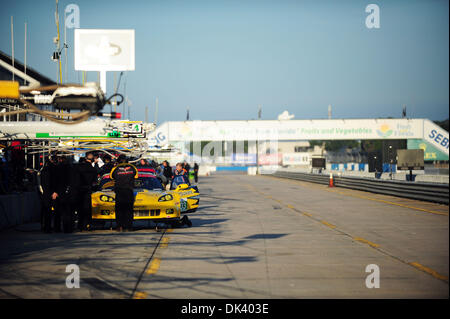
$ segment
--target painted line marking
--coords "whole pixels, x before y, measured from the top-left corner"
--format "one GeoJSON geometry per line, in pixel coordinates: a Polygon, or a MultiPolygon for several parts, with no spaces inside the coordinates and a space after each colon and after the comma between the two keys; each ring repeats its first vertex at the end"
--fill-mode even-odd
{"type": "Polygon", "coordinates": [[[319,221],[326,226],[333,229],[337,227],[336,226],[327,222],[323,220],[319,221]]]}
{"type": "Polygon", "coordinates": [[[145,273],[149,274],[153,274],[156,273],[159,268],[159,267],[161,260],[160,258],[155,257],[156,252],[164,238],[165,232],[166,234],[167,229],[164,229],[162,234],[153,250],[152,254],[151,255],[147,261],[142,271],[139,276],[138,280],[137,280],[133,290],[130,295],[130,298],[141,299],[145,298],[148,295],[144,292],[138,292],[137,289],[145,273]]]}
{"type": "Polygon", "coordinates": [[[134,297],[133,295],[133,299],[146,299],[147,295],[147,293],[145,292],[135,292],[134,297]]]}
{"type": "Polygon", "coordinates": [[[170,237],[164,237],[161,242],[161,248],[167,248],[168,246],[169,240],[170,242],[170,237]]]}
{"type": "Polygon", "coordinates": [[[424,266],[417,262],[412,262],[408,264],[420,270],[429,274],[438,279],[448,282],[448,277],[440,274],[428,267],[424,266]]]}
{"type": "MultiPolygon", "coordinates": [[[[339,232],[351,238],[356,241],[364,243],[375,249],[380,252],[397,260],[402,263],[416,268],[431,275],[435,278],[448,282],[448,277],[440,274],[430,268],[424,266],[419,263],[415,262],[408,263],[400,258],[392,255],[387,252],[380,249],[380,245],[377,244],[360,237],[354,237],[349,234],[338,229],[334,229],[338,227],[323,220],[320,220],[321,223],[329,227],[334,230],[339,232]]],[[[378,201],[387,202],[385,203],[401,206],[408,208],[426,211],[428,210],[415,207],[411,207],[404,205],[386,201],[365,197],[360,196],[363,198],[378,201]]],[[[286,204],[287,207],[302,214],[311,218],[314,220],[320,221],[312,217],[312,215],[306,212],[303,212],[295,208],[290,204],[286,204]]],[[[447,215],[441,212],[427,211],[430,212],[443,215],[447,215]]],[[[357,197],[360,197],[356,195],[349,195],[342,193],[342,195],[357,197]]],[[[268,198],[269,197],[262,192],[256,191],[257,192],[268,198]]],[[[333,192],[340,193],[335,191],[327,190],[333,192]]],[[[281,179],[285,181],[290,181],[285,179],[281,179]]],[[[250,185],[246,186],[250,189],[250,185]]],[[[251,187],[256,190],[253,186],[251,187]]]]}
{"type": "Polygon", "coordinates": [[[377,248],[381,246],[377,244],[376,244],[365,239],[360,237],[353,237],[352,239],[356,241],[361,242],[367,244],[372,247],[375,248],[377,248]]]}
{"type": "Polygon", "coordinates": [[[161,261],[161,259],[159,258],[154,258],[150,264],[148,270],[147,268],[146,274],[147,274],[151,275],[156,273],[158,271],[161,261]]]}

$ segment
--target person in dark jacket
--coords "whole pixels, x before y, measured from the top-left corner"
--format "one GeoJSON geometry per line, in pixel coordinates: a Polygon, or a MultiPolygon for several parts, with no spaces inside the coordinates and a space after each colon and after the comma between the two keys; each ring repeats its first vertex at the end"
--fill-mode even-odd
{"type": "Polygon", "coordinates": [[[189,177],[190,169],[190,165],[186,162],[188,161],[184,161],[184,163],[182,165],[183,169],[185,169],[188,177],[189,177]]]}
{"type": "Polygon", "coordinates": [[[100,164],[104,162],[100,162],[100,158],[98,154],[97,153],[89,152],[90,153],[86,153],[86,159],[91,159],[90,162],[93,167],[96,171],[98,176],[99,175],[101,174],[101,166],[100,164]]]}
{"type": "Polygon", "coordinates": [[[169,164],[166,160],[162,162],[163,170],[163,175],[167,177],[167,178],[171,178],[173,174],[172,173],[172,169],[169,164]]]}
{"type": "Polygon", "coordinates": [[[118,164],[111,173],[111,177],[115,182],[114,188],[115,194],[115,209],[117,228],[118,231],[123,231],[125,230],[132,231],[134,199],[135,200],[133,189],[134,189],[134,182],[138,172],[135,166],[127,162],[125,155],[120,155],[118,159],[118,164]]]}
{"type": "Polygon", "coordinates": [[[113,168],[114,167],[114,163],[112,162],[111,157],[110,155],[106,154],[103,159],[104,163],[104,164],[101,168],[101,170],[100,175],[102,176],[106,174],[109,174],[113,168]]]}
{"type": "Polygon", "coordinates": [[[194,178],[196,184],[198,181],[198,176],[199,166],[195,161],[193,170],[194,172],[194,178]]]}
{"type": "Polygon", "coordinates": [[[70,166],[65,155],[58,155],[57,162],[52,178],[54,182],[55,187],[52,196],[54,212],[54,232],[61,232],[61,225],[62,217],[66,214],[69,207],[69,203],[68,199],[70,178],[70,166]]]}
{"type": "Polygon", "coordinates": [[[159,166],[157,162],[156,161],[152,159],[150,163],[149,164],[154,170],[155,168],[155,172],[159,166]]]}
{"type": "Polygon", "coordinates": [[[52,209],[53,201],[52,197],[55,192],[56,170],[55,163],[54,159],[50,155],[47,159],[40,173],[40,183],[42,190],[42,197],[41,205],[42,203],[41,212],[41,223],[43,232],[48,233],[52,232],[52,209]]]}
{"type": "Polygon", "coordinates": [[[78,229],[81,231],[86,230],[90,224],[92,215],[91,214],[91,200],[92,188],[97,178],[97,170],[91,165],[94,161],[94,157],[92,153],[86,155],[86,159],[80,159],[77,169],[79,178],[78,195],[77,193],[78,201],[78,229]]]}
{"type": "Polygon", "coordinates": [[[55,231],[59,231],[61,222],[62,220],[62,229],[64,233],[69,233],[73,232],[75,217],[75,212],[77,205],[77,194],[80,180],[78,175],[77,168],[72,162],[74,160],[70,157],[65,155],[58,157],[58,163],[56,167],[57,176],[56,191],[58,195],[55,201],[55,231]]]}
{"type": "Polygon", "coordinates": [[[172,169],[167,161],[163,161],[160,166],[160,174],[162,183],[164,187],[165,189],[167,185],[171,183],[172,177],[173,176],[172,169]]]}
{"type": "Polygon", "coordinates": [[[167,179],[169,182],[172,178],[173,174],[172,169],[168,161],[164,161],[163,164],[163,174],[167,179]]]}
{"type": "Polygon", "coordinates": [[[152,168],[151,164],[148,161],[148,160],[141,158],[143,159],[140,159],[136,166],[138,168],[152,168]]]}

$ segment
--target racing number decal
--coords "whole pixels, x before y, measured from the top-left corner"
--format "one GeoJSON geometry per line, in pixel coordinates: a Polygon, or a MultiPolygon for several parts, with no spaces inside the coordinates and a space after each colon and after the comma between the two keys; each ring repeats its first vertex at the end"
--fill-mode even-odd
{"type": "Polygon", "coordinates": [[[186,211],[188,207],[187,202],[187,201],[182,199],[180,203],[180,208],[181,212],[182,212],[186,211]]]}

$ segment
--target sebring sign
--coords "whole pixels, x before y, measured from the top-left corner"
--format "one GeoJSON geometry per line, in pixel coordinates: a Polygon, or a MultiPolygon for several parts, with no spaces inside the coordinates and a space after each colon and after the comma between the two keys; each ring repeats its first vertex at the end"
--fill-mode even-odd
{"type": "Polygon", "coordinates": [[[449,143],[448,132],[426,119],[338,119],[334,120],[265,120],[237,121],[199,121],[167,122],[159,126],[155,131],[150,134],[149,141],[161,145],[178,142],[213,141],[223,141],[276,140],[280,141],[317,140],[355,140],[424,139],[445,154],[449,154],[448,147],[449,143]]]}

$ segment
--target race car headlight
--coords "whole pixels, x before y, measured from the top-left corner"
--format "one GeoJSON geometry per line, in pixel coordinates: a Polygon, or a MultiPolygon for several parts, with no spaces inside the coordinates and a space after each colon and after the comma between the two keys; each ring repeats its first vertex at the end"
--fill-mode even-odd
{"type": "Polygon", "coordinates": [[[160,202],[170,201],[173,200],[173,196],[169,194],[167,194],[162,196],[157,200],[160,202]]]}
{"type": "Polygon", "coordinates": [[[115,202],[115,199],[113,197],[106,195],[101,195],[100,197],[100,201],[107,202],[115,202]]]}

